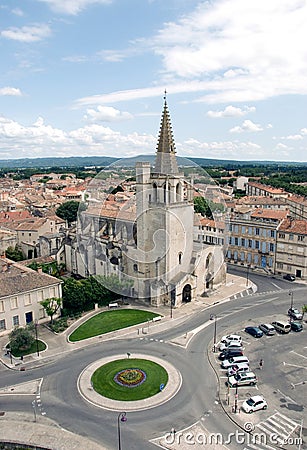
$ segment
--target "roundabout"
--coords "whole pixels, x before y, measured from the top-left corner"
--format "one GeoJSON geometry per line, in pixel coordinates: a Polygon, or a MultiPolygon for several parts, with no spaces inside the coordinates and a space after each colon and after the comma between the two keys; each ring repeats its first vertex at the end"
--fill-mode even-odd
{"type": "Polygon", "coordinates": [[[78,379],[78,389],[81,395],[85,400],[98,407],[110,410],[119,411],[140,411],[158,406],[166,402],[175,396],[181,387],[182,381],[181,374],[173,365],[166,361],[159,358],[142,354],[136,354],[134,358],[130,359],[128,358],[124,359],[119,355],[103,358],[96,361],[85,368],[80,375],[78,379]],[[151,369],[158,369],[158,377],[151,377],[151,369]],[[146,383],[150,383],[151,390],[145,389],[146,383]],[[140,388],[137,392],[134,388],[140,388]]]}

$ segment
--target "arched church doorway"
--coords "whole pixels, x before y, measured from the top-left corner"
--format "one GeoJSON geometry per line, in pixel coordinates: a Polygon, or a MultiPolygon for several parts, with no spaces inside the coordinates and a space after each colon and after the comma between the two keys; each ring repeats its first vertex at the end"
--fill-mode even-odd
{"type": "Polygon", "coordinates": [[[188,284],[184,286],[182,293],[182,302],[186,303],[191,301],[192,297],[191,290],[191,286],[192,285],[188,284]]]}

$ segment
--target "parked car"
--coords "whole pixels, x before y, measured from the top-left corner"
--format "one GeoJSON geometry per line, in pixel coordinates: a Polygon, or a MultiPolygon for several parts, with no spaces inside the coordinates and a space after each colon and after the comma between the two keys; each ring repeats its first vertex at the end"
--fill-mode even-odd
{"type": "Polygon", "coordinates": [[[297,332],[301,331],[303,330],[303,326],[302,323],[298,322],[291,322],[290,327],[291,325],[291,330],[297,332]]]}
{"type": "Polygon", "coordinates": [[[239,373],[229,377],[227,382],[228,386],[233,387],[239,386],[248,385],[252,386],[257,384],[257,379],[256,375],[252,372],[242,372],[244,373],[239,373]]]}
{"type": "Polygon", "coordinates": [[[249,326],[245,328],[245,332],[253,336],[254,337],[259,338],[263,336],[263,333],[259,327],[253,326],[249,326]]]}
{"type": "Polygon", "coordinates": [[[295,276],[291,274],[287,274],[283,276],[284,279],[292,282],[295,281],[295,276]]]}
{"type": "Polygon", "coordinates": [[[293,307],[288,310],[288,315],[292,318],[296,320],[302,320],[303,318],[303,314],[296,308],[293,307]]]}
{"type": "Polygon", "coordinates": [[[221,338],[221,343],[240,342],[242,341],[242,340],[241,336],[234,334],[228,334],[230,335],[226,335],[221,338]]]}
{"type": "Polygon", "coordinates": [[[231,349],[227,350],[227,349],[220,353],[219,358],[219,359],[223,361],[224,360],[228,359],[231,357],[238,356],[242,356],[243,354],[243,349],[241,348],[237,349],[231,349]]]}
{"type": "Polygon", "coordinates": [[[229,358],[231,359],[225,360],[221,363],[221,367],[224,369],[227,369],[239,363],[244,363],[249,364],[249,360],[246,356],[242,355],[243,356],[237,356],[229,358]]]}
{"type": "Polygon", "coordinates": [[[245,372],[250,371],[249,364],[245,363],[238,363],[233,366],[229,368],[228,367],[227,373],[228,377],[233,375],[237,373],[245,372]]]}
{"type": "Polygon", "coordinates": [[[242,349],[242,342],[240,341],[231,341],[227,343],[223,342],[220,344],[219,349],[221,351],[225,351],[223,350],[237,348],[242,349]]]}
{"type": "Polygon", "coordinates": [[[260,330],[263,331],[264,334],[268,335],[272,335],[276,334],[276,331],[273,325],[266,323],[262,324],[260,324],[259,327],[260,330]]]}
{"type": "Polygon", "coordinates": [[[274,326],[275,330],[282,334],[284,334],[289,333],[291,329],[291,325],[287,322],[281,321],[273,321],[272,324],[274,326]]]}
{"type": "Polygon", "coordinates": [[[266,401],[262,396],[258,395],[251,397],[248,400],[244,401],[242,405],[242,409],[247,413],[252,413],[259,410],[263,410],[267,409],[268,406],[266,401]]]}

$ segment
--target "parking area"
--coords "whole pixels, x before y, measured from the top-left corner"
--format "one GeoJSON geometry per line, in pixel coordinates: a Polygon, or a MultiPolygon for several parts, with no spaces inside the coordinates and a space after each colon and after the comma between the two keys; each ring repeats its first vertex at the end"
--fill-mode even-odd
{"type": "MultiPolygon", "coordinates": [[[[238,423],[248,431],[255,431],[266,433],[271,438],[273,434],[278,436],[280,446],[284,445],[291,440],[307,433],[303,423],[303,418],[306,417],[307,403],[306,389],[307,383],[307,342],[306,338],[307,324],[303,322],[305,330],[298,332],[291,331],[287,334],[281,334],[277,332],[271,336],[265,334],[261,337],[254,337],[244,331],[247,326],[257,326],[261,323],[271,323],[277,320],[286,322],[290,319],[285,315],[273,315],[261,318],[256,321],[250,320],[246,323],[242,323],[240,328],[231,328],[224,330],[224,334],[236,334],[241,336],[244,356],[248,357],[250,370],[257,376],[257,384],[253,386],[247,386],[231,387],[227,386],[227,371],[222,368],[218,350],[214,355],[214,364],[219,375],[220,397],[226,411],[235,418],[238,423]],[[249,397],[263,396],[268,405],[267,409],[248,414],[242,410],[242,405],[249,397]],[[247,423],[250,429],[245,428],[247,423]]],[[[218,335],[220,341],[223,335],[218,335]]]]}

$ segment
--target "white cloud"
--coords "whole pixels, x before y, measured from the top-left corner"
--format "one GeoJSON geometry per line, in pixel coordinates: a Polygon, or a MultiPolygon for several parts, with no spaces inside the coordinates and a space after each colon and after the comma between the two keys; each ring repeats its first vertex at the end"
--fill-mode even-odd
{"type": "Polygon", "coordinates": [[[72,15],[76,15],[89,6],[97,4],[109,4],[113,0],[37,0],[39,1],[48,4],[49,7],[56,12],[61,13],[72,15]]]}
{"type": "Polygon", "coordinates": [[[307,128],[302,128],[301,131],[302,136],[303,135],[307,135],[307,128]]]}
{"type": "Polygon", "coordinates": [[[128,112],[122,111],[120,111],[112,107],[104,106],[99,105],[96,110],[92,109],[87,109],[86,114],[84,117],[86,120],[97,121],[115,122],[128,120],[132,119],[133,116],[128,112]]]}
{"type": "Polygon", "coordinates": [[[230,129],[229,131],[232,133],[253,132],[258,132],[263,130],[263,129],[260,124],[256,124],[249,120],[245,120],[241,126],[237,126],[230,129]]]}
{"type": "Polygon", "coordinates": [[[1,31],[1,36],[5,38],[22,42],[34,42],[42,40],[47,37],[51,35],[50,27],[46,24],[36,24],[31,26],[25,26],[20,28],[12,27],[8,29],[1,31]]]}
{"type": "MultiPolygon", "coordinates": [[[[131,99],[159,96],[166,86],[169,93],[207,92],[196,101],[208,103],[222,103],[245,102],[263,100],[276,96],[288,94],[306,95],[307,50],[304,44],[306,39],[305,25],[307,18],[307,2],[298,0],[294,3],[287,0],[216,0],[212,2],[201,2],[191,14],[183,16],[177,23],[173,22],[166,23],[156,36],[134,42],[134,48],[150,50],[162,58],[161,80],[155,82],[155,86],[150,88],[114,92],[107,95],[89,97],[78,99],[77,104],[100,104],[131,99]]],[[[121,51],[113,51],[102,56],[118,61],[125,57],[121,51]]]]}
{"type": "Polygon", "coordinates": [[[257,108],[253,107],[246,107],[243,109],[229,105],[224,110],[220,111],[209,111],[207,112],[207,116],[213,118],[236,117],[240,117],[245,115],[251,112],[255,112],[257,108]]]}
{"type": "Polygon", "coordinates": [[[26,157],[43,157],[47,156],[46,149],[48,149],[48,153],[57,156],[77,156],[104,155],[108,156],[121,155],[137,155],[141,153],[153,153],[156,145],[156,136],[134,133],[124,135],[107,127],[101,125],[95,124],[88,125],[68,132],[45,124],[44,120],[41,116],[30,126],[22,125],[13,120],[0,116],[0,157],[8,158],[9,154],[15,158],[26,157]]]}
{"type": "Polygon", "coordinates": [[[291,140],[298,141],[296,140],[301,140],[303,139],[302,135],[298,134],[294,135],[289,135],[281,139],[291,140]]]}
{"type": "Polygon", "coordinates": [[[19,8],[13,8],[15,9],[11,9],[13,10],[11,11],[14,15],[22,17],[24,15],[23,11],[19,8]]]}
{"type": "Polygon", "coordinates": [[[19,88],[7,87],[2,87],[4,88],[0,88],[0,96],[22,96],[22,94],[19,88]]]}

